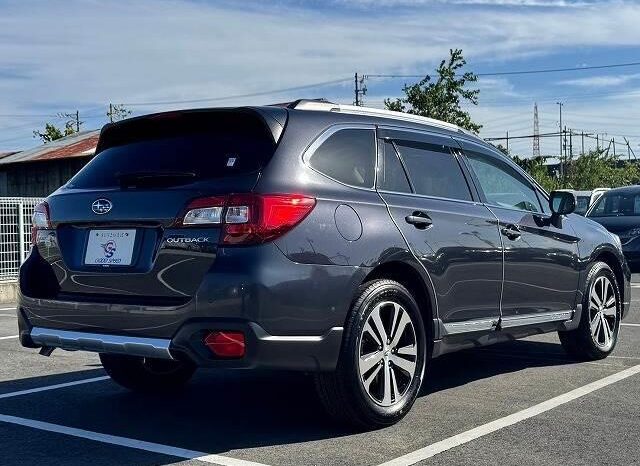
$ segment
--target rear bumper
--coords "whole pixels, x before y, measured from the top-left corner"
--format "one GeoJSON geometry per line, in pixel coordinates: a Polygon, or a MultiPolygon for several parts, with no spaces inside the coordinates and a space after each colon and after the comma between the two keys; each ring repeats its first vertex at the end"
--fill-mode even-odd
{"type": "Polygon", "coordinates": [[[165,359],[184,360],[192,362],[198,366],[234,369],[254,369],[258,368],[309,371],[333,371],[337,365],[342,339],[343,327],[333,327],[323,335],[315,336],[278,336],[269,334],[259,324],[252,322],[223,322],[209,321],[189,322],[182,326],[172,339],[139,337],[135,336],[93,333],[32,326],[20,310],[18,314],[21,345],[32,348],[49,347],[73,351],[77,350],[165,359]],[[239,330],[245,334],[246,344],[246,354],[242,359],[226,359],[216,358],[203,343],[204,336],[214,330],[239,330]]]}

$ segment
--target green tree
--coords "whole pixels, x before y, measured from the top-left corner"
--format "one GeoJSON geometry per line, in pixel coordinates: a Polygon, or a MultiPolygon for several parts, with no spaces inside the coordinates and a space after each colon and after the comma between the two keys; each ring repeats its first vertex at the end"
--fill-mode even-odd
{"type": "Polygon", "coordinates": [[[436,71],[438,79],[434,80],[428,75],[417,83],[410,85],[404,85],[403,90],[405,97],[392,100],[386,98],[385,103],[386,109],[434,118],[448,122],[477,133],[482,125],[473,122],[469,113],[461,109],[461,103],[467,102],[477,106],[478,102],[479,89],[467,89],[467,85],[477,81],[477,76],[473,73],[468,71],[460,74],[460,70],[465,66],[466,62],[460,49],[451,49],[449,60],[443,60],[436,71]]]}
{"type": "Polygon", "coordinates": [[[110,104],[109,109],[106,115],[112,123],[118,121],[125,119],[132,114],[132,111],[127,108],[123,105],[119,104],[110,104]]]}
{"type": "Polygon", "coordinates": [[[75,133],[74,123],[71,121],[66,121],[64,129],[60,129],[51,123],[46,123],[43,131],[37,130],[33,130],[33,137],[41,139],[43,143],[47,143],[75,133]]]}

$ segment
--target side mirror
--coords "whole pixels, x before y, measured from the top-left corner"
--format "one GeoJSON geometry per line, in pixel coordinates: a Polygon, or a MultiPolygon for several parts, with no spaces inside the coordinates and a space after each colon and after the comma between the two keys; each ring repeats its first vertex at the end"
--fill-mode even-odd
{"type": "Polygon", "coordinates": [[[567,215],[575,211],[576,205],[576,200],[574,194],[570,192],[562,191],[554,191],[550,194],[549,203],[552,213],[557,216],[562,215],[567,215]]]}

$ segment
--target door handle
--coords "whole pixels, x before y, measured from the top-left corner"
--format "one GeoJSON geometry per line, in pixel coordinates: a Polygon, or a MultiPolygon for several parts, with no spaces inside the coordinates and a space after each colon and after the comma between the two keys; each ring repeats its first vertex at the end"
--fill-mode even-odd
{"type": "Polygon", "coordinates": [[[520,238],[521,236],[521,232],[518,226],[513,224],[505,226],[501,229],[501,233],[509,239],[512,240],[516,240],[520,238]]]}
{"type": "Polygon", "coordinates": [[[432,219],[424,212],[417,211],[412,214],[405,217],[405,221],[410,224],[414,225],[417,229],[425,229],[433,224],[432,219]]]}

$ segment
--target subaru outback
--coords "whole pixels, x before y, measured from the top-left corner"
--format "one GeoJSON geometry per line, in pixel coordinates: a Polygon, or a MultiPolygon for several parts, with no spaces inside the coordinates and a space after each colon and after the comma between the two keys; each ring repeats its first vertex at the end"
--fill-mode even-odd
{"type": "Polygon", "coordinates": [[[34,209],[31,252],[20,270],[19,324],[21,344],[49,356],[55,348],[97,352],[109,377],[129,390],[148,391],[176,389],[188,381],[198,367],[232,370],[261,368],[312,372],[319,397],[332,416],[367,429],[390,425],[403,418],[416,399],[430,360],[446,353],[547,332],[558,332],[562,346],[575,358],[590,360],[607,357],[617,344],[620,321],[629,310],[630,274],[618,238],[594,222],[574,214],[575,198],[568,192],[548,193],[507,157],[476,136],[450,124],[418,116],[319,101],[303,100],[275,106],[187,110],[146,115],[107,125],[102,129],[94,158],[68,182],[34,209]]]}

